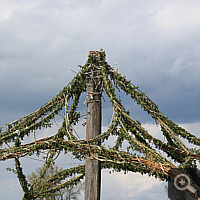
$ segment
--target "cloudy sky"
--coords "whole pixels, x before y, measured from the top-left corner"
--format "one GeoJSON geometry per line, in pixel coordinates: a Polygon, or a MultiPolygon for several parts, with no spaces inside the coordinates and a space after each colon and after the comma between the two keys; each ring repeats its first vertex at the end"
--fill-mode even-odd
{"type": "MultiPolygon", "coordinates": [[[[200,0],[139,0],[59,0],[37,0],[33,1],[23,0],[2,0],[0,4],[0,120],[0,126],[32,112],[47,102],[59,92],[75,75],[71,70],[79,71],[78,64],[84,65],[87,59],[88,50],[98,50],[102,48],[106,51],[108,63],[113,66],[118,62],[119,71],[140,88],[158,104],[161,111],[168,117],[200,138],[200,57],[200,0]]],[[[163,183],[157,180],[130,173],[126,175],[118,173],[108,174],[106,170],[102,172],[102,199],[145,199],[167,199],[163,183]]],[[[4,170],[8,165],[12,165],[12,161],[1,163],[1,171],[6,173],[0,175],[0,191],[18,183],[15,176],[4,170]]],[[[130,109],[134,108],[134,118],[144,119],[143,124],[159,137],[159,132],[154,126],[149,118],[145,118],[132,102],[124,98],[125,105],[130,109]]],[[[21,199],[21,190],[18,186],[8,190],[0,192],[0,198],[5,199],[21,199]]],[[[104,126],[108,125],[110,121],[104,120],[104,126]]],[[[28,166],[28,162],[24,162],[24,166],[28,166]]]]}

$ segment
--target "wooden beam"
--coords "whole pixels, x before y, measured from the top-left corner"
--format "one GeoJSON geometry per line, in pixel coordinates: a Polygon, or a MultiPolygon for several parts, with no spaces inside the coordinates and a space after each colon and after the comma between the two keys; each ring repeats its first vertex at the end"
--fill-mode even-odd
{"type": "MultiPolygon", "coordinates": [[[[101,95],[100,90],[97,86],[101,82],[101,78],[100,78],[98,73],[96,70],[95,66],[90,68],[89,77],[87,77],[87,114],[86,135],[86,140],[91,139],[101,134],[101,95]]],[[[85,200],[100,200],[101,180],[101,168],[100,161],[96,160],[91,156],[86,158],[85,173],[85,200]]],[[[96,51],[91,51],[90,50],[89,55],[93,55],[97,57],[100,57],[100,52],[96,51]]]]}

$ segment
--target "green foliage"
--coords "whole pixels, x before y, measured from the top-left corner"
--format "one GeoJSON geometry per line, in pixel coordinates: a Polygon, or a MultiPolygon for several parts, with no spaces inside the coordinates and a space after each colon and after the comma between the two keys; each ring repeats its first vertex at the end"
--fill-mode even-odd
{"type": "MultiPolygon", "coordinates": [[[[47,196],[44,196],[42,199],[48,200],[60,200],[64,199],[69,200],[77,200],[82,190],[84,190],[84,182],[81,182],[76,185],[70,185],[67,187],[58,191],[56,191],[53,193],[47,194],[47,196]]],[[[62,179],[67,176],[66,175],[66,174],[71,176],[72,177],[74,176],[75,178],[76,173],[72,174],[66,173],[70,171],[62,168],[58,168],[58,166],[53,166],[55,167],[49,168],[47,169],[45,174],[42,178],[40,185],[45,185],[51,184],[52,187],[56,187],[55,186],[60,184],[62,179]],[[58,182],[58,177],[61,177],[63,178],[59,180],[58,182]]],[[[39,167],[39,168],[36,169],[36,171],[27,176],[28,181],[30,185],[33,185],[33,190],[35,189],[37,190],[35,183],[38,178],[40,175],[41,171],[43,171],[43,169],[39,167]]],[[[41,198],[35,198],[37,199],[41,199],[41,198]]]]}

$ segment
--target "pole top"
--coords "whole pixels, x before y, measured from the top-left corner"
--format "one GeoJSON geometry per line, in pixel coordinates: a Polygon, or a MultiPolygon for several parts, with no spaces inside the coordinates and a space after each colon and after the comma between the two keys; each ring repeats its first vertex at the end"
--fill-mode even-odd
{"type": "Polygon", "coordinates": [[[89,51],[88,56],[89,57],[91,55],[93,55],[100,58],[100,51],[89,51]]]}

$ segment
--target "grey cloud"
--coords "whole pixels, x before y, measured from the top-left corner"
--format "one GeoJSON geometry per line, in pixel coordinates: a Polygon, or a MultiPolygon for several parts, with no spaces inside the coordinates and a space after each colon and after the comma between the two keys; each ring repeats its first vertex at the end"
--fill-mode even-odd
{"type": "Polygon", "coordinates": [[[102,198],[108,200],[106,199],[112,200],[117,199],[115,200],[125,199],[129,200],[134,199],[138,199],[138,200],[142,199],[157,200],[163,199],[163,200],[167,198],[167,194],[164,190],[164,186],[168,184],[166,182],[162,182],[151,177],[148,177],[148,175],[141,176],[137,173],[128,173],[125,175],[121,172],[116,172],[109,174],[109,170],[103,170],[102,173],[102,182],[104,183],[102,187],[102,198]]]}

